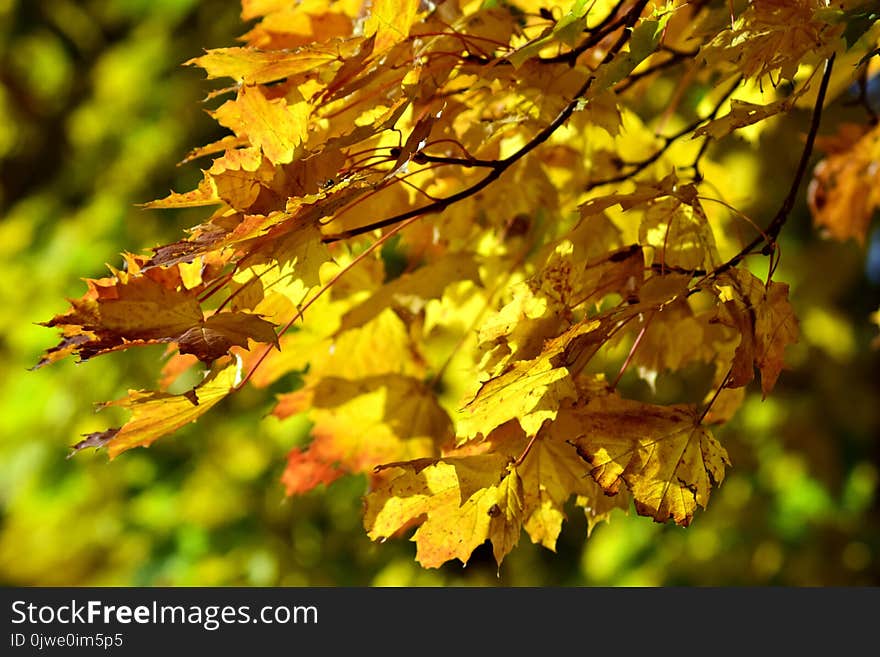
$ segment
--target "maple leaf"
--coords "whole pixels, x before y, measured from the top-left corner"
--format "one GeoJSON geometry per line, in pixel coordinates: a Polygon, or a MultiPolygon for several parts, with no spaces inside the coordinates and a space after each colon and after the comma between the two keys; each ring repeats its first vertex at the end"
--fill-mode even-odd
{"type": "Polygon", "coordinates": [[[241,312],[227,312],[213,315],[198,325],[189,329],[177,338],[180,354],[195,354],[201,361],[209,363],[227,354],[232,346],[248,347],[248,340],[278,344],[273,324],[255,315],[241,312]]]}
{"type": "Polygon", "coordinates": [[[301,47],[290,53],[260,50],[253,48],[220,48],[209,50],[205,55],[189,60],[185,64],[199,66],[205,70],[209,78],[229,77],[249,85],[270,83],[318,69],[324,70],[335,62],[340,62],[354,52],[359,44],[358,38],[327,44],[313,44],[301,47]]]}
{"type": "Polygon", "coordinates": [[[797,0],[790,2],[773,1],[749,3],[748,7],[737,16],[732,26],[729,17],[725,22],[722,9],[719,24],[725,27],[701,47],[700,54],[709,66],[717,67],[725,63],[738,70],[747,78],[759,78],[777,71],[783,77],[793,80],[799,66],[807,54],[825,55],[836,45],[835,41],[843,31],[843,26],[817,12],[818,4],[812,0],[797,0]]]}
{"type": "Polygon", "coordinates": [[[334,464],[315,459],[313,455],[308,454],[297,448],[293,448],[288,454],[286,468],[281,477],[281,482],[285,487],[286,494],[290,496],[304,493],[309,491],[321,484],[328,485],[346,473],[334,464]]]}
{"type": "Polygon", "coordinates": [[[736,299],[726,301],[720,310],[720,320],[737,329],[741,339],[734,355],[730,385],[734,387],[747,384],[754,376],[753,369],[756,365],[760,369],[762,391],[765,396],[772,390],[784,366],[784,348],[799,341],[799,329],[797,319],[788,300],[789,285],[772,281],[768,287],[748,271],[737,269],[729,273],[737,293],[736,299]]]}
{"type": "Polygon", "coordinates": [[[376,466],[384,463],[432,456],[439,453],[438,446],[452,439],[452,425],[448,416],[425,387],[418,380],[397,375],[382,375],[353,380],[327,377],[304,389],[282,397],[274,412],[281,419],[294,413],[305,412],[312,423],[311,433],[313,440],[305,451],[297,451],[289,458],[284,480],[289,492],[302,492],[319,483],[327,481],[332,473],[371,473],[376,466]]]}
{"type": "Polygon", "coordinates": [[[651,203],[647,208],[639,229],[640,242],[653,247],[654,259],[662,268],[667,267],[684,270],[710,269],[719,262],[714,235],[704,211],[696,199],[687,204],[680,198],[665,198],[651,203]]]}
{"type": "Polygon", "coordinates": [[[712,323],[712,313],[695,314],[685,298],[677,298],[660,306],[655,312],[645,313],[642,325],[644,332],[632,360],[633,364],[646,372],[659,373],[679,370],[690,363],[697,361],[711,363],[717,357],[721,344],[726,343],[731,339],[723,326],[718,323],[712,323]]]}
{"type": "Polygon", "coordinates": [[[874,211],[880,207],[880,188],[877,183],[880,157],[880,125],[872,127],[844,124],[836,137],[820,140],[820,145],[829,155],[816,165],[808,190],[808,202],[815,223],[832,237],[839,240],[856,239],[860,244],[864,244],[874,211]]]}
{"type": "Polygon", "coordinates": [[[371,539],[380,540],[394,535],[414,520],[426,517],[411,539],[418,545],[416,558],[424,568],[438,567],[455,557],[466,564],[472,552],[487,540],[491,541],[495,558],[499,565],[518,541],[522,520],[522,484],[517,472],[502,454],[485,454],[473,456],[439,460],[429,459],[407,463],[388,464],[397,474],[368,495],[366,499],[365,526],[371,539]]]}
{"type": "Polygon", "coordinates": [[[772,282],[756,310],[755,332],[756,344],[756,364],[761,372],[762,379],[761,383],[764,397],[772,390],[784,366],[784,353],[785,347],[798,341],[799,335],[798,321],[788,300],[789,284],[772,282]]]}
{"type": "Polygon", "coordinates": [[[613,394],[593,399],[584,405],[573,405],[561,411],[548,430],[548,434],[571,443],[591,466],[591,476],[606,492],[617,494],[623,483],[630,490],[638,513],[662,522],[672,519],[678,524],[686,526],[690,523],[697,506],[706,507],[712,485],[719,485],[724,479],[725,467],[731,465],[726,450],[715,440],[710,431],[701,425],[695,409],[683,406],[660,406],[627,400],[613,394]]]}
{"type": "Polygon", "coordinates": [[[652,19],[642,20],[632,31],[629,49],[621,53],[597,71],[596,80],[591,89],[594,93],[604,91],[613,85],[622,80],[657,49],[670,13],[665,13],[656,20],[652,19]]]}
{"type": "Polygon", "coordinates": [[[515,362],[501,374],[483,383],[473,398],[456,418],[458,435],[467,438],[481,434],[486,437],[496,427],[515,418],[528,436],[535,435],[545,420],[554,418],[563,400],[573,398],[577,395],[572,376],[566,366],[572,354],[566,353],[570,346],[600,327],[599,321],[586,321],[573,327],[558,337],[548,342],[540,356],[534,359],[515,362]]]}
{"type": "Polygon", "coordinates": [[[196,420],[231,393],[241,378],[240,360],[233,359],[230,363],[215,369],[197,386],[186,393],[177,395],[153,391],[131,390],[125,398],[105,403],[100,408],[115,406],[129,409],[133,415],[122,427],[91,434],[74,446],[74,451],[94,446],[106,447],[111,459],[133,447],[148,447],[156,440],[177,430],[181,427],[196,420]]]}
{"type": "Polygon", "coordinates": [[[304,101],[289,103],[283,98],[267,98],[259,86],[245,85],[240,88],[237,99],[225,103],[212,114],[218,122],[231,129],[239,136],[246,136],[250,143],[259,148],[271,162],[278,164],[291,162],[298,146],[307,139],[310,105],[304,101]]]}
{"type": "Polygon", "coordinates": [[[372,0],[370,14],[364,26],[364,35],[369,36],[376,35],[376,51],[380,52],[405,39],[408,35],[417,15],[420,5],[419,0],[372,0]]]}
{"type": "MultiPolygon", "coordinates": [[[[87,279],[88,290],[81,298],[70,300],[72,310],[62,315],[58,315],[42,325],[62,328],[64,336],[60,345],[45,355],[41,364],[55,360],[61,355],[75,353],[83,360],[110,351],[135,345],[152,344],[170,341],[202,322],[203,316],[200,306],[192,291],[184,289],[179,272],[175,276],[163,278],[162,272],[152,270],[142,273],[117,272],[111,268],[115,273],[113,278],[87,279]]],[[[130,257],[127,261],[131,270],[139,265],[130,257]]]]}
{"type": "Polygon", "coordinates": [[[771,252],[792,208],[815,141],[828,155],[815,169],[808,197],[816,223],[837,237],[864,241],[874,209],[878,127],[842,127],[837,137],[816,139],[823,107],[869,62],[877,33],[862,5],[826,7],[816,0],[766,0],[729,8],[725,3],[569,2],[560,9],[510,2],[242,0],[242,19],[252,22],[239,47],[212,49],[186,63],[235,84],[208,94],[225,100],[209,114],[231,133],[187,153],[185,162],[208,158],[197,187],[143,205],[148,208],[212,207],[207,217],[172,243],[154,247],[150,257],[125,254],[125,268],[88,283],[87,293],[46,324],[61,329],[59,345],[47,350],[39,366],[76,354],[80,359],[140,345],[166,345],[158,392],[135,390],[112,404],[132,411],[125,426],[87,434],[74,448],[106,447],[111,456],[155,441],[196,419],[246,383],[263,390],[294,371],[301,387],[277,395],[274,417],[300,416],[311,425],[309,440],[289,450],[281,483],[292,496],[351,473],[367,475],[365,527],[377,541],[415,527],[417,558],[426,568],[468,558],[488,539],[499,565],[525,531],[533,542],[554,550],[569,507],[584,509],[589,532],[617,508],[687,525],[723,478],[730,459],[707,427],[731,419],[757,369],[765,397],[780,377],[785,349],[799,338],[787,284],[757,279],[743,260],[771,252]],[[738,234],[703,208],[707,190],[733,213],[722,154],[709,143],[742,128],[794,111],[813,85],[819,87],[800,164],[779,212],[735,255],[738,234]],[[624,399],[627,367],[651,382],[661,372],[680,373],[697,361],[715,371],[704,409],[624,399]],[[735,97],[743,80],[759,89],[805,72],[809,77],[790,94],[762,106],[735,97]],[[203,382],[182,395],[166,392],[200,361],[211,366],[203,382]],[[856,67],[831,68],[836,55],[856,63],[856,67]]]}
{"type": "Polygon", "coordinates": [[[487,439],[494,449],[519,463],[517,471],[522,483],[522,511],[523,527],[533,542],[554,551],[566,515],[563,507],[572,497],[576,497],[578,505],[584,508],[590,532],[598,522],[606,521],[613,509],[628,510],[631,497],[624,491],[608,496],[589,476],[589,467],[580,456],[574,446],[556,435],[546,426],[531,442],[516,422],[509,422],[495,430],[487,439]]]}
{"type": "Polygon", "coordinates": [[[440,297],[447,286],[454,282],[466,280],[479,281],[478,262],[469,254],[462,251],[457,254],[439,258],[411,273],[406,273],[384,285],[368,298],[346,312],[342,319],[340,330],[346,330],[363,325],[388,307],[404,308],[411,313],[417,313],[422,310],[427,300],[440,297]]]}
{"type": "Polygon", "coordinates": [[[728,135],[741,128],[755,124],[765,120],[770,117],[790,111],[795,105],[796,101],[807,91],[809,85],[802,85],[797,91],[782,99],[765,105],[761,105],[733,98],[730,102],[730,111],[724,116],[711,120],[694,131],[693,138],[708,136],[716,140],[728,135]]]}

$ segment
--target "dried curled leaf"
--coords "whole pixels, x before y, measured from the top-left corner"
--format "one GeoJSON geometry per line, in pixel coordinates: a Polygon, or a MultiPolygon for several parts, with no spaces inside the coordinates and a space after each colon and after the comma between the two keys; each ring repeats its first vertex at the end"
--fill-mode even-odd
{"type": "Polygon", "coordinates": [[[247,348],[249,340],[273,344],[278,348],[278,344],[273,324],[255,315],[242,312],[226,312],[213,315],[206,320],[186,331],[177,340],[181,354],[193,354],[201,361],[209,363],[227,354],[232,346],[247,348]]]}

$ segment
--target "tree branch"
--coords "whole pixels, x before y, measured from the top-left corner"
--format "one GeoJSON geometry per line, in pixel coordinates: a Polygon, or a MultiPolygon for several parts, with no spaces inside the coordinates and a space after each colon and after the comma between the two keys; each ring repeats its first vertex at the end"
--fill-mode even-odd
{"type": "MultiPolygon", "coordinates": [[[[335,234],[324,236],[323,243],[331,243],[347,239],[395,224],[419,216],[443,211],[448,207],[479,192],[497,180],[513,165],[545,141],[568,120],[578,106],[579,100],[587,93],[596,76],[591,75],[576,92],[571,100],[550,123],[521,148],[506,158],[498,161],[488,174],[476,183],[450,196],[411,210],[368,224],[335,234]]],[[[633,27],[649,0],[639,0],[621,20],[621,24],[615,23],[615,27],[633,27]]],[[[631,31],[625,29],[621,35],[602,60],[602,65],[610,62],[630,39],[631,31]]]]}
{"type": "Polygon", "coordinates": [[[765,242],[765,248],[761,251],[767,254],[775,247],[775,241],[793,209],[797,194],[807,169],[820,124],[823,106],[833,67],[835,55],[833,54],[826,60],[822,78],[813,110],[811,122],[805,145],[793,180],[788,192],[780,208],[763,233],[757,236],[737,254],[712,272],[712,276],[715,277],[736,266],[758,246],[765,242]]]}
{"type": "Polygon", "coordinates": [[[588,191],[602,185],[622,182],[633,177],[658,160],[669,148],[674,142],[697,129],[702,123],[714,119],[723,104],[732,94],[742,81],[740,76],[727,92],[721,98],[710,113],[705,117],[697,119],[672,135],[663,137],[664,145],[649,157],[638,162],[624,163],[623,166],[634,167],[632,171],[598,181],[590,182],[584,191],[588,191]]]}

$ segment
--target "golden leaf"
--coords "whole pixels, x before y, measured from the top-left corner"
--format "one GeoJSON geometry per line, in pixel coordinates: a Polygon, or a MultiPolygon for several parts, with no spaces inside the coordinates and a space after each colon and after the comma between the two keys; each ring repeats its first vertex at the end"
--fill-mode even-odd
{"type": "Polygon", "coordinates": [[[506,458],[496,453],[439,460],[426,459],[409,463],[389,464],[402,472],[381,485],[366,497],[365,526],[371,539],[380,540],[391,536],[424,516],[424,520],[412,538],[417,544],[417,559],[424,568],[438,567],[455,557],[466,564],[474,550],[488,539],[492,542],[494,555],[499,565],[518,540],[522,521],[522,484],[515,468],[510,467],[506,458]]]}
{"type": "Polygon", "coordinates": [[[291,105],[283,98],[268,99],[259,86],[246,85],[241,87],[237,99],[226,102],[213,113],[218,122],[234,131],[237,135],[246,137],[253,146],[260,148],[268,160],[276,164],[281,164],[291,162],[298,146],[307,139],[309,125],[308,120],[311,109],[306,101],[295,102],[291,105]]]}
{"type": "Polygon", "coordinates": [[[582,406],[572,406],[560,411],[555,421],[549,427],[548,434],[576,445],[579,454],[590,464],[592,478],[608,493],[618,493],[623,482],[632,494],[638,514],[651,516],[660,523],[672,518],[678,525],[690,524],[697,506],[706,507],[712,486],[723,482],[726,465],[731,465],[726,450],[716,441],[708,429],[700,425],[694,408],[680,406],[660,406],[623,399],[613,394],[596,398],[582,406]]]}
{"type": "Polygon", "coordinates": [[[864,244],[874,211],[880,206],[880,125],[870,128],[845,123],[836,137],[819,140],[819,146],[824,148],[829,155],[816,165],[808,190],[808,202],[815,224],[824,230],[832,237],[839,240],[856,239],[859,244],[864,244]]]}
{"type": "MultiPolygon", "coordinates": [[[[188,423],[195,421],[228,395],[241,378],[240,360],[233,359],[231,363],[210,373],[202,383],[186,393],[176,395],[162,392],[130,390],[128,396],[118,400],[104,403],[102,407],[116,406],[128,409],[132,412],[131,418],[120,428],[102,432],[101,445],[106,446],[111,459],[133,447],[148,447],[156,440],[177,430],[188,423]]],[[[73,447],[76,450],[95,445],[96,434],[92,434],[73,447]]]]}

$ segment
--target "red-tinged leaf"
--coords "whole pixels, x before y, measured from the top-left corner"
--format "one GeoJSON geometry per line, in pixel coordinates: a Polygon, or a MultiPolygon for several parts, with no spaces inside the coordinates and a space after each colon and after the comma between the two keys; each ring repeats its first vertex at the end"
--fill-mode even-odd
{"type": "Polygon", "coordinates": [[[799,338],[798,322],[788,299],[789,285],[772,281],[767,288],[762,281],[746,270],[735,269],[728,274],[725,280],[732,280],[738,297],[725,302],[720,308],[719,316],[721,321],[735,328],[742,336],[733,360],[730,387],[744,385],[754,378],[753,370],[756,365],[761,373],[762,391],[765,397],[774,386],[784,366],[784,351],[787,345],[796,343],[799,338]]]}
{"type": "Polygon", "coordinates": [[[96,335],[88,331],[84,332],[78,326],[63,326],[62,331],[64,336],[56,347],[48,348],[41,358],[31,369],[35,370],[74,354],[88,345],[93,345],[99,341],[96,335]]]}
{"type": "Polygon", "coordinates": [[[209,363],[227,354],[232,346],[248,347],[248,339],[256,342],[269,343],[278,346],[277,337],[274,329],[275,325],[256,315],[243,312],[226,312],[213,315],[196,326],[188,330],[177,338],[180,354],[194,354],[202,362],[209,363]]]}
{"type": "Polygon", "coordinates": [[[199,362],[197,358],[191,354],[184,354],[174,353],[165,363],[162,368],[158,384],[160,390],[165,391],[170,388],[179,377],[199,362]]]}
{"type": "Polygon", "coordinates": [[[141,275],[131,275],[121,271],[116,279],[87,280],[89,290],[83,297],[71,301],[72,310],[63,315],[59,315],[43,325],[63,327],[65,336],[60,345],[46,354],[42,361],[57,360],[58,356],[75,353],[84,360],[99,354],[136,344],[151,344],[171,341],[202,321],[202,311],[192,292],[167,286],[181,281],[178,272],[177,280],[161,281],[162,273],[157,271],[141,275]]]}
{"type": "Polygon", "coordinates": [[[784,366],[784,351],[787,346],[797,342],[799,338],[798,321],[788,300],[789,285],[772,281],[756,311],[755,331],[756,349],[756,364],[760,370],[762,391],[765,397],[772,390],[784,366]]]}
{"type": "Polygon", "coordinates": [[[290,496],[304,493],[309,491],[321,484],[328,485],[345,474],[345,471],[338,468],[331,464],[316,460],[310,455],[294,447],[289,453],[287,459],[287,465],[281,478],[281,482],[285,486],[286,494],[290,496]]]}
{"type": "Polygon", "coordinates": [[[228,231],[220,227],[206,224],[194,228],[192,238],[182,240],[153,249],[154,255],[149,261],[149,266],[169,266],[185,262],[192,262],[195,258],[218,248],[228,231]]]}
{"type": "Polygon", "coordinates": [[[732,359],[730,372],[727,387],[734,388],[745,386],[754,379],[755,348],[754,325],[754,316],[749,306],[730,299],[718,307],[718,320],[725,325],[734,329],[739,336],[739,340],[732,359]]]}
{"type": "Polygon", "coordinates": [[[281,397],[275,415],[281,417],[306,410],[312,425],[313,440],[297,462],[310,463],[309,467],[332,466],[346,473],[371,473],[379,464],[439,455],[439,445],[451,441],[452,427],[448,415],[418,380],[397,375],[384,375],[355,380],[325,378],[303,390],[281,397]]]}
{"type": "Polygon", "coordinates": [[[311,389],[303,389],[295,392],[282,394],[278,396],[276,404],[272,411],[272,415],[282,420],[296,414],[304,412],[310,409],[312,404],[313,392],[311,389]]]}

